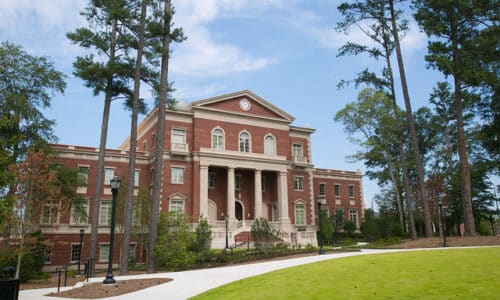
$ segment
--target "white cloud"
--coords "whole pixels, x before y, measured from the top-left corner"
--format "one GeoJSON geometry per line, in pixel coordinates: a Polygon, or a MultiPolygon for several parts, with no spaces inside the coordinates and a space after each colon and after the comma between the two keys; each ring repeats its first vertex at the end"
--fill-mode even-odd
{"type": "MultiPolygon", "coordinates": [[[[175,5],[176,13],[174,20],[177,26],[183,27],[184,32],[188,38],[185,42],[175,46],[171,67],[172,75],[204,77],[220,76],[234,73],[260,70],[265,68],[274,62],[274,58],[264,57],[256,57],[233,44],[222,41],[215,41],[211,31],[209,28],[210,24],[220,17],[222,13],[229,14],[237,14],[244,11],[246,7],[252,3],[251,1],[209,0],[200,1],[192,0],[180,1],[175,5]]],[[[278,1],[267,1],[259,5],[270,5],[278,1]]]]}

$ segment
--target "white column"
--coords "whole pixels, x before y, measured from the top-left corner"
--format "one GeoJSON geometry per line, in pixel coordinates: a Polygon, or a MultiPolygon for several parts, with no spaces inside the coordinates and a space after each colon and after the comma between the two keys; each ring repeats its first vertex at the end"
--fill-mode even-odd
{"type": "Polygon", "coordinates": [[[200,201],[199,205],[200,209],[200,218],[201,216],[205,219],[209,218],[208,217],[208,166],[206,166],[200,165],[200,197],[199,201],[200,201]]]}
{"type": "Polygon", "coordinates": [[[278,205],[279,217],[279,221],[289,221],[288,202],[288,195],[287,176],[287,172],[279,172],[278,180],[278,205]]]}
{"type": "Polygon", "coordinates": [[[258,219],[258,218],[262,217],[262,191],[261,170],[255,170],[254,173],[254,196],[254,219],[258,219]]]}
{"type": "Polygon", "coordinates": [[[235,218],[235,172],[234,168],[230,167],[228,167],[227,178],[227,212],[226,212],[230,220],[235,218]]]}

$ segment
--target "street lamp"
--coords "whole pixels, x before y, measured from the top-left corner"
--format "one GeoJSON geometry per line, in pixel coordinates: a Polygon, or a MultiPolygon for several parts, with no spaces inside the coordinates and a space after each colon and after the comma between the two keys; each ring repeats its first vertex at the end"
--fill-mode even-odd
{"type": "Polygon", "coordinates": [[[326,204],[326,200],[325,197],[321,196],[317,198],[318,210],[318,214],[319,232],[319,237],[320,249],[318,254],[325,254],[325,252],[323,248],[323,240],[322,231],[321,212],[321,205],[324,204],[322,205],[326,204]]]}
{"type": "Polygon", "coordinates": [[[227,214],[224,216],[225,226],[225,249],[227,250],[229,248],[228,237],[228,221],[229,217],[227,214]]]}
{"type": "Polygon", "coordinates": [[[121,182],[119,178],[115,175],[113,179],[110,180],[111,189],[112,193],[112,205],[111,224],[110,233],[109,250],[108,265],[108,269],[106,277],[103,282],[103,284],[112,284],[116,282],[113,277],[112,269],[113,249],[114,243],[115,221],[115,217],[116,199],[121,182]]]}
{"type": "Polygon", "coordinates": [[[440,216],[440,220],[442,228],[443,238],[443,247],[448,247],[448,244],[446,240],[446,233],[445,226],[443,218],[443,212],[442,214],[443,208],[443,202],[441,198],[444,196],[440,195],[440,198],[438,202],[440,216]]]}
{"type": "Polygon", "coordinates": [[[82,250],[82,245],[84,233],[84,229],[80,229],[80,236],[79,253],[78,262],[77,275],[81,275],[81,271],[80,266],[81,262],[82,250]]]}

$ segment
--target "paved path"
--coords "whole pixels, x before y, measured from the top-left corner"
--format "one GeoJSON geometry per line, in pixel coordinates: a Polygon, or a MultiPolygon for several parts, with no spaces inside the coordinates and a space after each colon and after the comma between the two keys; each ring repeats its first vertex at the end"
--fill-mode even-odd
{"type": "MultiPolygon", "coordinates": [[[[321,261],[345,257],[370,254],[404,251],[406,250],[363,250],[360,252],[351,252],[319,255],[249,264],[178,272],[147,274],[124,276],[114,276],[118,280],[123,279],[158,278],[172,278],[173,281],[131,293],[119,296],[99,299],[126,300],[131,300],[140,299],[144,300],[163,299],[186,299],[194,296],[206,291],[234,281],[281,269],[321,261]]],[[[20,292],[19,300],[48,300],[71,299],[69,298],[58,298],[43,296],[51,292],[56,292],[58,288],[48,288],[44,289],[24,290],[20,292]]],[[[105,278],[91,278],[91,282],[101,282],[105,278]]],[[[71,289],[71,286],[66,288],[61,288],[61,291],[71,289]]]]}

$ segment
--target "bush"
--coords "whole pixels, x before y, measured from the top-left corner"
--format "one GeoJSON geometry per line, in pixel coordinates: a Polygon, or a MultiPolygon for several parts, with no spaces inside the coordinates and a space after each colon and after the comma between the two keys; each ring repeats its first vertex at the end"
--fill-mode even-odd
{"type": "Polygon", "coordinates": [[[201,218],[195,230],[195,239],[191,247],[193,252],[196,253],[198,262],[204,263],[210,256],[211,241],[211,237],[212,233],[211,228],[207,221],[201,218]]]}
{"type": "Polygon", "coordinates": [[[160,215],[158,225],[158,238],[157,243],[155,246],[155,252],[157,259],[157,268],[178,271],[188,269],[194,264],[196,257],[195,253],[190,250],[195,239],[195,234],[191,231],[189,223],[184,215],[174,212],[166,213],[162,212],[160,215]]]}
{"type": "Polygon", "coordinates": [[[278,237],[278,233],[272,230],[267,220],[263,218],[260,218],[255,220],[251,228],[251,236],[255,244],[255,247],[261,252],[265,254],[269,253],[273,246],[275,241],[279,240],[278,237]]]}
{"type": "MultiPolygon", "coordinates": [[[[21,265],[19,278],[21,282],[25,282],[31,279],[35,279],[42,276],[42,270],[44,263],[45,246],[42,241],[41,231],[37,231],[32,233],[24,239],[24,244],[21,261],[21,265]]],[[[6,267],[17,267],[18,256],[21,250],[19,247],[14,245],[15,246],[10,246],[0,249],[0,270],[2,270],[6,267]]]]}

